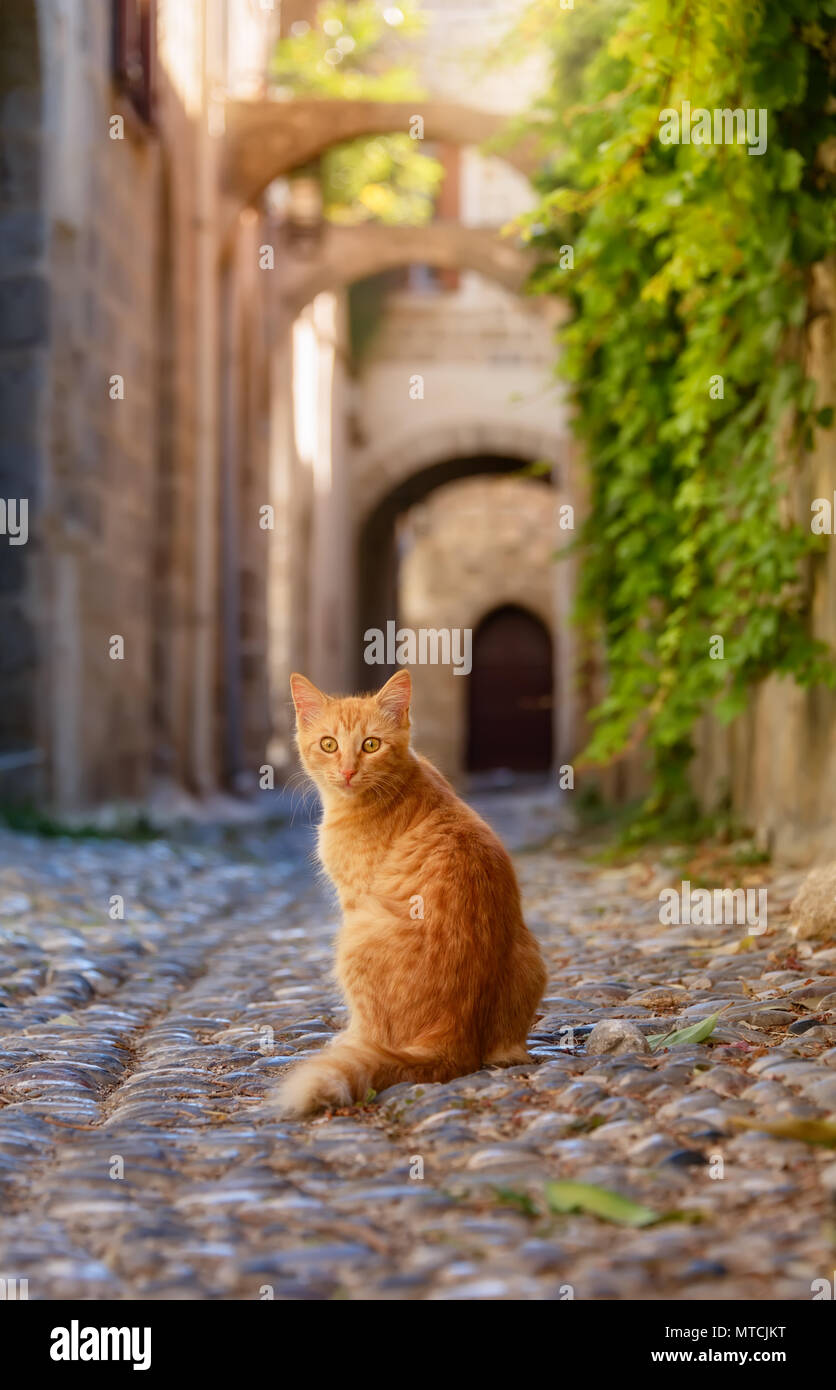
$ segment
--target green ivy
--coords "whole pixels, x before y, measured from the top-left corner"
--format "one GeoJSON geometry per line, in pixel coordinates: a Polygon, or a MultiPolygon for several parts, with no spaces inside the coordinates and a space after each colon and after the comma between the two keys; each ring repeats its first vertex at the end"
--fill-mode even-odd
{"type": "Polygon", "coordinates": [[[810,554],[822,541],[791,520],[787,495],[802,452],[833,416],[817,407],[803,357],[811,266],[831,252],[836,238],[833,163],[821,150],[836,134],[832,93],[836,53],[836,0],[624,0],[564,9],[558,0],[538,0],[525,21],[551,48],[552,82],[537,115],[552,154],[524,232],[543,255],[532,289],[569,298],[574,314],[562,334],[560,372],[568,381],[587,471],[589,512],[577,542],[582,556],[578,618],[606,655],[607,693],[595,712],[587,760],[604,764],[641,740],[650,751],[655,779],[639,827],[641,834],[668,828],[692,807],[689,771],[697,722],[708,709],[727,721],[744,711],[757,681],[778,672],[804,686],[833,680],[832,654],[809,635],[810,554]],[[742,144],[662,144],[660,110],[681,110],[685,100],[694,108],[767,111],[767,149],[755,156],[742,144]]]}

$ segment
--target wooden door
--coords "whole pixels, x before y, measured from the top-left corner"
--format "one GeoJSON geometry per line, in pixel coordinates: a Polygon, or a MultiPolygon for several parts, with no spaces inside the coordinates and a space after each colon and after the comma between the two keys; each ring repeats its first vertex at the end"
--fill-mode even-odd
{"type": "Polygon", "coordinates": [[[552,715],[553,693],[552,647],[550,635],[542,622],[524,609],[508,606],[488,614],[473,635],[473,666],[469,681],[468,771],[504,768],[521,772],[549,771],[552,763],[552,715]]]}

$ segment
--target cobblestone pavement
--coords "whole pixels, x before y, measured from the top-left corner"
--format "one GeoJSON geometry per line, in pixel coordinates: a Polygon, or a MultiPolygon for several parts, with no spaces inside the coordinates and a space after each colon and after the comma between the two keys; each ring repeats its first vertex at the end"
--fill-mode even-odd
{"type": "MultiPolygon", "coordinates": [[[[561,840],[516,853],[528,917],[547,955],[551,984],[531,1043],[532,1065],[479,1073],[442,1086],[398,1086],[364,1107],[303,1123],[278,1121],[267,1100],[282,1065],[317,1050],[341,1024],[342,1008],[328,976],[336,912],[307,860],[310,831],[241,831],[231,846],[217,837],[140,843],[0,838],[0,1277],[29,1279],[29,1298],[204,1298],[541,1299],[574,1298],[810,1298],[812,1280],[832,1277],[836,1153],[734,1124],[737,1116],[767,1123],[790,1116],[836,1118],[836,947],[793,942],[785,930],[795,877],[775,875],[769,881],[770,932],[742,944],[740,928],[660,927],[658,889],[681,875],[649,859],[605,869],[561,840]],[[662,1033],[724,1009],[712,1040],[643,1055],[585,1056],[583,1032],[601,1018],[632,1019],[644,1033],[662,1033]],[[549,1213],[545,1184],[570,1177],[637,1199],[665,1219],[638,1229],[617,1226],[591,1215],[549,1213]],[[124,920],[108,918],[114,894],[124,898],[124,920]]],[[[500,827],[517,846],[549,817],[507,795],[485,799],[500,827]]]]}

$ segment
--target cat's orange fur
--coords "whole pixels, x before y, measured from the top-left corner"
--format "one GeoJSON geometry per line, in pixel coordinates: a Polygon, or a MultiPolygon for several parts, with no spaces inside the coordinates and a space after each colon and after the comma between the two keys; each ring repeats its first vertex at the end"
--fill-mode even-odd
{"type": "Polygon", "coordinates": [[[319,832],[319,858],[338,890],[344,920],[337,941],[336,974],[350,1008],[350,1024],[318,1056],[295,1065],[282,1084],[278,1102],[285,1113],[301,1115],[359,1100],[394,1083],[444,1081],[485,1066],[528,1062],[526,1038],[547,979],[541,953],[522,917],[518,887],[509,855],[491,829],[461,800],[433,766],[410,749],[410,675],[399,670],[375,696],[327,697],[302,675],[291,676],[300,759],[320,792],[324,813],[319,832]],[[379,750],[362,751],[363,741],[379,738],[379,750]],[[323,751],[321,739],[337,740],[336,751],[323,751]]]}

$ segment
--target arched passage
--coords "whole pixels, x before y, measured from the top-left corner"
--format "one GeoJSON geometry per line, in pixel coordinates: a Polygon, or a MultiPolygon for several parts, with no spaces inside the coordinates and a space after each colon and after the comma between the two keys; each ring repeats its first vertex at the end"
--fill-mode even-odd
{"type": "MultiPolygon", "coordinates": [[[[357,226],[325,226],[314,253],[295,255],[288,249],[278,264],[279,292],[290,313],[297,314],[321,292],[338,290],[372,275],[418,263],[444,269],[474,270],[512,292],[521,292],[536,263],[534,255],[488,228],[468,227],[456,222],[438,222],[423,226],[387,226],[370,223],[357,226]]],[[[544,302],[536,307],[540,313],[556,313],[544,302]]]]}
{"type": "Polygon", "coordinates": [[[543,621],[526,609],[509,604],[486,615],[474,633],[468,700],[467,771],[475,773],[504,768],[514,772],[546,772],[551,768],[553,755],[553,701],[554,679],[552,639],[543,621]]]}
{"type": "MultiPolygon", "coordinates": [[[[399,516],[438,488],[463,478],[519,473],[531,459],[506,455],[480,454],[445,459],[412,473],[391,489],[370,512],[358,533],[356,570],[358,578],[357,683],[360,688],[369,683],[370,668],[363,664],[364,634],[370,628],[385,631],[386,623],[397,616],[398,557],[396,539],[396,523],[399,516]]],[[[376,681],[382,684],[394,670],[390,665],[371,668],[376,681]]],[[[551,481],[557,486],[559,481],[554,475],[551,481]]]]}
{"type": "MultiPolygon", "coordinates": [[[[226,108],[226,134],[224,156],[224,180],[226,189],[240,207],[252,203],[272,180],[321,154],[327,147],[360,137],[414,129],[416,103],[361,100],[302,99],[287,101],[267,100],[229,102],[226,108]]],[[[477,145],[499,134],[508,124],[507,117],[493,112],[477,110],[458,103],[431,100],[418,103],[424,139],[477,145]]],[[[503,149],[500,156],[527,174],[537,163],[536,141],[522,138],[503,149]]]]}

